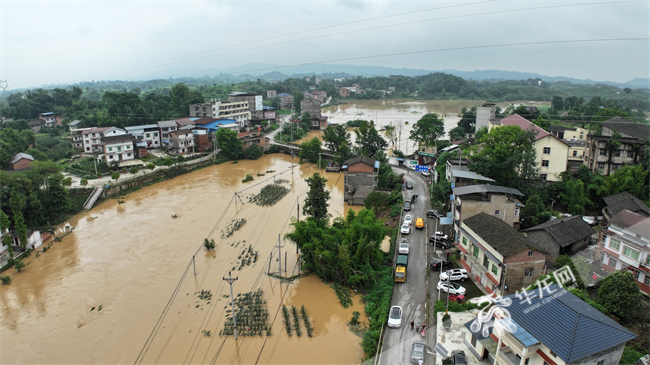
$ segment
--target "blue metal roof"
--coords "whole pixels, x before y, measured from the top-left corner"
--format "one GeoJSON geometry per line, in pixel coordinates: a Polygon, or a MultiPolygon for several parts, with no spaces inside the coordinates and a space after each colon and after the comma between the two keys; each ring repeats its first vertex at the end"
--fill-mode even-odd
{"type": "Polygon", "coordinates": [[[263,110],[275,110],[275,108],[268,106],[263,106],[263,110]]]}
{"type": "Polygon", "coordinates": [[[635,335],[576,296],[556,285],[550,285],[540,298],[539,289],[529,291],[530,305],[526,300],[522,300],[513,295],[505,297],[511,299],[512,303],[506,307],[501,300],[495,304],[508,310],[513,320],[533,337],[546,346],[565,362],[573,362],[596,353],[624,343],[636,337],[635,335]]]}
{"type": "Polygon", "coordinates": [[[509,317],[497,320],[502,324],[504,328],[509,328],[505,326],[515,326],[516,330],[513,334],[524,346],[528,347],[539,343],[539,341],[533,336],[509,317]]]}

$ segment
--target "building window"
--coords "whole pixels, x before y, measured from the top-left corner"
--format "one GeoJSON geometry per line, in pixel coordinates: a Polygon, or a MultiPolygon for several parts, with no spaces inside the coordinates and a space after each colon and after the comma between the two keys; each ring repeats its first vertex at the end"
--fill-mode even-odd
{"type": "Polygon", "coordinates": [[[153,137],[157,137],[158,135],[158,133],[153,133],[153,137]]]}
{"type": "Polygon", "coordinates": [[[604,156],[608,155],[607,154],[607,150],[605,149],[599,149],[599,155],[604,156]]]}
{"type": "Polygon", "coordinates": [[[543,154],[550,154],[551,152],[551,148],[549,147],[544,147],[543,150],[543,154]]]}
{"type": "Polygon", "coordinates": [[[650,275],[646,274],[645,273],[644,284],[646,285],[650,285],[650,275]]]}
{"type": "Polygon", "coordinates": [[[649,265],[650,267],[650,254],[648,254],[645,261],[645,265],[649,265]]]}
{"type": "Polygon", "coordinates": [[[597,362],[597,365],[604,365],[605,361],[603,360],[601,360],[597,362]]]}
{"type": "Polygon", "coordinates": [[[534,252],[533,250],[529,250],[528,252],[528,256],[531,257],[533,256],[534,252]]]}
{"type": "Polygon", "coordinates": [[[614,150],[613,152],[613,156],[618,157],[620,157],[621,151],[619,150],[614,150]]]}
{"type": "Polygon", "coordinates": [[[638,270],[634,270],[634,275],[633,273],[634,279],[638,281],[640,272],[638,270]]]}
{"type": "Polygon", "coordinates": [[[532,276],[533,270],[532,268],[528,268],[530,269],[525,269],[525,276],[528,277],[532,276]]]}
{"type": "Polygon", "coordinates": [[[117,151],[121,151],[121,146],[118,146],[117,149],[117,151]]]}
{"type": "Polygon", "coordinates": [[[609,248],[618,252],[620,250],[620,246],[621,242],[620,241],[613,238],[611,238],[609,244],[609,248]]]}
{"type": "Polygon", "coordinates": [[[519,216],[520,214],[520,208],[515,208],[514,216],[519,216]]]}
{"type": "Polygon", "coordinates": [[[479,248],[476,246],[474,246],[473,252],[473,256],[477,258],[478,258],[479,254],[479,248]]]}
{"type": "MultiPolygon", "coordinates": [[[[467,246],[467,238],[465,237],[463,237],[462,240],[463,245],[467,246]]],[[[650,259],[650,254],[649,256],[649,261],[650,259]]]]}
{"type": "Polygon", "coordinates": [[[493,214],[498,215],[500,214],[500,210],[495,210],[495,213],[493,214]]]}
{"type": "Polygon", "coordinates": [[[577,157],[577,155],[578,151],[573,151],[573,157],[577,157]]]}
{"type": "Polygon", "coordinates": [[[540,177],[542,181],[546,181],[547,179],[547,174],[540,174],[540,177]]]}
{"type": "Polygon", "coordinates": [[[632,158],[634,157],[634,151],[627,151],[627,157],[632,158]]]}
{"type": "Polygon", "coordinates": [[[492,267],[492,271],[494,275],[498,275],[498,268],[497,266],[493,264],[492,267]]]}
{"type": "Polygon", "coordinates": [[[633,259],[638,260],[640,252],[639,251],[632,248],[624,245],[623,254],[624,255],[628,257],[633,259]]]}
{"type": "Polygon", "coordinates": [[[112,151],[112,147],[109,147],[108,150],[109,152],[112,151]]]}
{"type": "Polygon", "coordinates": [[[611,169],[614,170],[618,169],[620,165],[621,164],[614,163],[611,165],[611,169]]]}
{"type": "Polygon", "coordinates": [[[471,341],[472,346],[475,348],[476,348],[477,342],[477,341],[476,337],[472,334],[471,341]]]}
{"type": "Polygon", "coordinates": [[[548,167],[549,165],[549,160],[542,160],[542,167],[548,167]]]}
{"type": "Polygon", "coordinates": [[[484,256],[483,265],[486,269],[489,268],[489,260],[487,256],[487,255],[484,256]]]}
{"type": "Polygon", "coordinates": [[[612,257],[610,257],[609,260],[608,265],[614,268],[616,268],[617,264],[617,260],[612,257]]]}
{"type": "Polygon", "coordinates": [[[86,147],[86,151],[90,151],[90,147],[86,147]]]}
{"type": "Polygon", "coordinates": [[[146,138],[150,138],[150,133],[146,133],[146,138]]]}
{"type": "Polygon", "coordinates": [[[597,165],[597,169],[602,170],[606,169],[605,168],[605,163],[601,162],[598,162],[597,165]]]}
{"type": "Polygon", "coordinates": [[[127,156],[130,157],[131,155],[131,153],[128,153],[127,156]]]}

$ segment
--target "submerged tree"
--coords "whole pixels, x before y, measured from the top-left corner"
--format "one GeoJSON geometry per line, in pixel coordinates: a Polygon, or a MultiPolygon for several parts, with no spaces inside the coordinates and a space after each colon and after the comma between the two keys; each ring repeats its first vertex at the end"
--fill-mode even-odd
{"type": "Polygon", "coordinates": [[[309,216],[320,225],[326,221],[329,215],[328,212],[330,193],[327,189],[326,184],[327,180],[317,172],[311,177],[305,179],[309,187],[309,191],[305,200],[303,208],[303,213],[309,216]]]}

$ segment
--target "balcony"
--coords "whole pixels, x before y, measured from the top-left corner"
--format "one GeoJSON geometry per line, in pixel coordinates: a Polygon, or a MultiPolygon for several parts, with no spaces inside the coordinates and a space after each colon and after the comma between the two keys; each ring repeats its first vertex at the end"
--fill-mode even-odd
{"type": "Polygon", "coordinates": [[[522,360],[518,357],[516,355],[509,347],[502,347],[497,357],[497,360],[499,364],[508,365],[520,365],[521,361],[522,360]]]}

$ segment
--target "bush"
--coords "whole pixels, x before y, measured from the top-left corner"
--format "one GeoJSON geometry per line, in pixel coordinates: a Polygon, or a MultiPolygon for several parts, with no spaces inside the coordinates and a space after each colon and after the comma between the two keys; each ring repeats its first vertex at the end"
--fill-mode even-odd
{"type": "Polygon", "coordinates": [[[154,170],[156,166],[154,163],[150,163],[145,167],[150,170],[154,170]]]}
{"type": "Polygon", "coordinates": [[[260,146],[256,144],[254,144],[245,149],[244,152],[244,158],[252,160],[256,160],[263,156],[264,152],[264,149],[260,146]]]}
{"type": "Polygon", "coordinates": [[[272,145],[270,148],[265,151],[266,154],[279,153],[280,151],[280,150],[279,146],[275,145],[272,145]]]}
{"type": "Polygon", "coordinates": [[[10,276],[0,276],[0,279],[3,285],[8,285],[10,284],[12,280],[10,276]]]}
{"type": "Polygon", "coordinates": [[[399,216],[402,210],[402,205],[395,205],[391,208],[390,212],[390,216],[393,217],[399,216]]]}
{"type": "Polygon", "coordinates": [[[643,353],[638,351],[628,346],[625,346],[623,353],[620,360],[619,365],[630,365],[634,363],[646,354],[643,353]]]}
{"type": "Polygon", "coordinates": [[[80,185],[83,186],[87,186],[88,184],[88,180],[84,178],[85,179],[81,179],[80,181],[80,185]]]}
{"type": "Polygon", "coordinates": [[[137,174],[139,172],[139,168],[135,166],[133,167],[128,171],[132,174],[137,174]]]}
{"type": "Polygon", "coordinates": [[[24,262],[20,260],[15,260],[14,263],[14,268],[15,268],[17,272],[21,272],[22,269],[26,266],[24,262]]]}
{"type": "Polygon", "coordinates": [[[376,191],[369,193],[368,195],[364,201],[365,206],[367,209],[371,209],[377,207],[381,207],[386,203],[388,196],[388,194],[376,191]]]}
{"type": "Polygon", "coordinates": [[[640,300],[641,294],[637,283],[634,278],[632,273],[628,271],[617,271],[603,280],[598,290],[599,298],[599,302],[606,308],[608,312],[624,321],[632,319],[638,309],[641,305],[640,300]]]}
{"type": "Polygon", "coordinates": [[[376,352],[382,325],[387,322],[394,286],[394,281],[392,277],[392,269],[388,266],[380,274],[377,282],[364,297],[364,301],[366,302],[365,311],[370,320],[370,325],[368,330],[364,335],[362,343],[362,347],[368,359],[373,357],[376,352]]]}
{"type": "Polygon", "coordinates": [[[111,179],[116,180],[116,181],[120,178],[121,174],[118,172],[113,172],[111,175],[111,179]]]}
{"type": "Polygon", "coordinates": [[[209,250],[210,250],[214,249],[216,245],[214,239],[208,240],[206,237],[204,240],[204,247],[209,250]]]}
{"type": "Polygon", "coordinates": [[[253,174],[247,173],[245,177],[246,178],[241,181],[244,182],[244,183],[250,181],[254,180],[254,177],[251,175],[253,174]]]}

